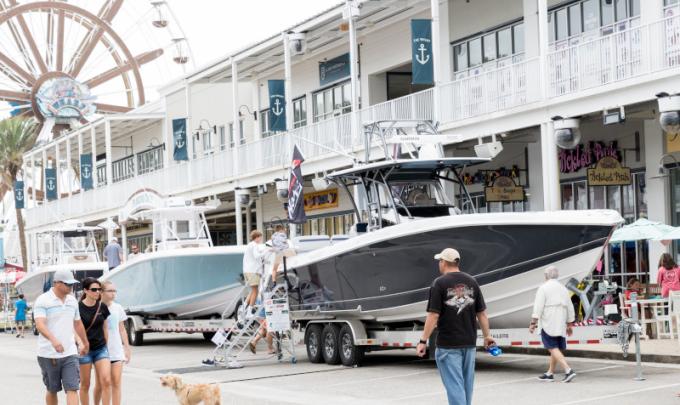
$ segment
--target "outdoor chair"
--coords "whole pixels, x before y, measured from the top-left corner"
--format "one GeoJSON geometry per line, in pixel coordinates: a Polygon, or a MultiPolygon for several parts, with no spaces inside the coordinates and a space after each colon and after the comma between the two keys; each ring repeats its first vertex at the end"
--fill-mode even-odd
{"type": "Polygon", "coordinates": [[[631,316],[630,306],[626,305],[625,302],[625,297],[624,293],[619,293],[618,296],[620,312],[621,312],[621,316],[625,318],[630,318],[631,316]]]}
{"type": "Polygon", "coordinates": [[[678,342],[680,345],[680,291],[671,291],[669,295],[669,305],[670,327],[673,331],[673,319],[675,322],[675,334],[678,338],[678,342]]]}
{"type": "Polygon", "coordinates": [[[672,320],[673,316],[671,310],[672,304],[669,296],[668,302],[661,305],[657,305],[652,307],[654,312],[652,314],[656,324],[657,338],[662,338],[669,337],[670,339],[674,339],[673,321],[672,320]]]}

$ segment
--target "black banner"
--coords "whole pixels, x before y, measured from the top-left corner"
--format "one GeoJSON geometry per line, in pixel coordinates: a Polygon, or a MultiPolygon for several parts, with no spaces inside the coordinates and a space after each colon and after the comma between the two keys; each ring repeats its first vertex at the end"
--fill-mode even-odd
{"type": "Polygon", "coordinates": [[[288,196],[288,219],[290,223],[297,224],[302,224],[306,222],[306,215],[304,209],[303,179],[301,169],[301,165],[305,160],[296,144],[293,151],[290,173],[288,196]]]}

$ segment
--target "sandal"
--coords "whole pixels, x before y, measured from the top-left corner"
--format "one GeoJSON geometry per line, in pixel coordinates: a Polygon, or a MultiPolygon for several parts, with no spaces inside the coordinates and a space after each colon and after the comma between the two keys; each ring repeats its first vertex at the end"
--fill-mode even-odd
{"type": "Polygon", "coordinates": [[[252,353],[252,354],[256,354],[256,347],[252,342],[248,344],[249,348],[252,353]]]}

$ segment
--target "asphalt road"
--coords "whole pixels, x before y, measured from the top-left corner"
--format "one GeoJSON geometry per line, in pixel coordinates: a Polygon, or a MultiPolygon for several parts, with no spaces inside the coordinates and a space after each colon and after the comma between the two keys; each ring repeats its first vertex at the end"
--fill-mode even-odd
{"type": "MultiPolygon", "coordinates": [[[[149,335],[145,337],[146,346],[134,348],[132,361],[124,371],[123,404],[177,404],[173,391],[160,386],[159,376],[167,372],[178,373],[188,383],[204,382],[220,384],[224,404],[401,404],[446,403],[444,390],[433,361],[416,359],[413,351],[376,353],[369,355],[363,368],[349,368],[307,363],[303,347],[298,347],[298,364],[281,363],[264,355],[247,355],[242,369],[218,369],[200,366],[200,360],[210,356],[213,347],[197,336],[179,335],[149,335]]],[[[545,357],[508,354],[495,358],[485,353],[478,353],[474,404],[514,404],[531,405],[604,404],[680,404],[680,399],[674,395],[680,391],[680,365],[645,364],[643,370],[646,381],[634,381],[635,371],[634,364],[608,360],[572,359],[571,364],[578,374],[572,383],[541,383],[535,379],[545,368],[545,357]]],[[[0,332],[0,404],[43,404],[44,390],[35,356],[36,338],[32,335],[23,340],[0,332]]]]}

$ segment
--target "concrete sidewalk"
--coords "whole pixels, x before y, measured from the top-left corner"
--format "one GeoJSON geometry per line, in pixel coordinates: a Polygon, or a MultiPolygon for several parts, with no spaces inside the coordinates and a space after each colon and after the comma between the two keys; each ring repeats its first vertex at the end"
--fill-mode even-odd
{"type": "MultiPolygon", "coordinates": [[[[634,340],[631,340],[627,357],[623,357],[622,347],[616,344],[591,344],[569,345],[565,353],[568,357],[578,357],[598,359],[636,361],[634,340]]],[[[656,363],[680,364],[680,341],[677,339],[664,339],[642,340],[641,347],[642,361],[656,363]]],[[[547,350],[540,348],[509,347],[502,349],[508,353],[541,354],[547,355],[547,350]]]]}

